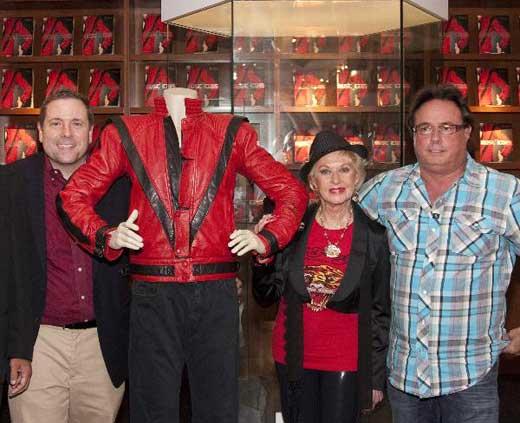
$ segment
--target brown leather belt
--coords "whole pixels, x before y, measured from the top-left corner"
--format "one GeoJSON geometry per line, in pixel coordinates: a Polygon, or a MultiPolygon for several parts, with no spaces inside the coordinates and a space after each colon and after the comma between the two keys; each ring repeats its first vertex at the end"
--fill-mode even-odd
{"type": "MultiPolygon", "coordinates": [[[[221,262],[219,263],[201,263],[192,265],[192,272],[194,276],[208,275],[213,274],[234,273],[238,271],[240,265],[236,262],[221,262]]],[[[131,274],[151,276],[175,276],[175,266],[159,265],[151,265],[129,264],[129,270],[131,274]]]]}

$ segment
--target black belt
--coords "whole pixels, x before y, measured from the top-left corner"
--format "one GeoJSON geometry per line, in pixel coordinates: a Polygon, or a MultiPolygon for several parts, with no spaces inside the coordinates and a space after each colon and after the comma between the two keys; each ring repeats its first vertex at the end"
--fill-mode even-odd
{"type": "Polygon", "coordinates": [[[86,329],[93,328],[97,327],[97,323],[96,320],[88,320],[90,321],[79,322],[63,325],[63,328],[70,329],[86,329]]]}
{"type": "MultiPolygon", "coordinates": [[[[192,269],[192,274],[195,276],[226,273],[234,273],[238,271],[239,265],[237,262],[222,262],[220,263],[213,263],[193,264],[192,269]]],[[[159,265],[150,265],[130,264],[129,269],[131,274],[154,276],[175,276],[175,266],[159,265]]]]}

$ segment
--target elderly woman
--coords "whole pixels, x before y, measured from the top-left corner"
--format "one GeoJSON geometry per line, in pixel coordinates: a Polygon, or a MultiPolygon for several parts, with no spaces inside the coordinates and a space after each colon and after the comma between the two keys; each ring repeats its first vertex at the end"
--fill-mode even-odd
{"type": "MultiPolygon", "coordinates": [[[[279,381],[283,416],[286,423],[356,423],[361,410],[369,410],[382,400],[385,381],[385,363],[389,318],[389,284],[390,268],[386,237],[383,229],[368,219],[352,200],[364,180],[367,151],[364,146],[350,144],[334,132],[322,131],[316,135],[310,150],[310,159],[301,169],[301,176],[320,201],[310,206],[292,243],[270,263],[264,265],[257,263],[254,267],[253,293],[259,304],[268,305],[281,300],[273,333],[272,349],[279,381]]],[[[255,230],[259,230],[275,216],[264,216],[255,230]]]]}

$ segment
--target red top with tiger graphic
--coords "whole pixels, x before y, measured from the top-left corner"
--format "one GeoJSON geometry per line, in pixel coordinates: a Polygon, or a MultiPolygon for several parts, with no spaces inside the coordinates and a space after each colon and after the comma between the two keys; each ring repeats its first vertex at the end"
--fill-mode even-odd
{"type": "MultiPolygon", "coordinates": [[[[304,262],[304,269],[305,281],[312,302],[303,304],[303,368],[308,369],[330,371],[357,371],[358,357],[358,315],[354,313],[341,313],[324,307],[337,290],[347,268],[351,248],[353,232],[353,225],[349,226],[342,237],[344,229],[335,230],[325,229],[315,220],[311,226],[304,262]],[[324,255],[329,240],[341,249],[340,255],[334,259],[324,255]]],[[[285,355],[285,337],[286,303],[283,298],[279,307],[273,332],[272,351],[274,360],[279,363],[286,364],[285,355]]]]}

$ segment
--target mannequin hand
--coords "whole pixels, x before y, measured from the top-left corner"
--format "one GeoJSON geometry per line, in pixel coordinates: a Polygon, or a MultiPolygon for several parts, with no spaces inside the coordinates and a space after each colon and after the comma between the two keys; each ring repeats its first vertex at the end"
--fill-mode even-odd
{"type": "Polygon", "coordinates": [[[505,353],[510,354],[517,356],[520,356],[520,326],[508,331],[507,335],[510,341],[506,348],[501,352],[505,353]]]}
{"type": "Polygon", "coordinates": [[[227,244],[231,249],[232,253],[241,256],[245,254],[250,251],[255,251],[261,255],[266,252],[265,246],[257,235],[253,232],[249,230],[236,230],[231,233],[230,237],[231,241],[227,244]]]}
{"type": "Polygon", "coordinates": [[[10,377],[9,390],[8,394],[10,398],[21,393],[25,391],[29,385],[30,380],[32,375],[32,369],[31,362],[28,360],[16,358],[12,358],[10,361],[10,377]]]}
{"type": "Polygon", "coordinates": [[[372,410],[374,410],[377,405],[383,400],[384,395],[382,391],[378,390],[372,390],[372,410]]]}
{"type": "Polygon", "coordinates": [[[138,216],[138,212],[135,208],[126,221],[119,224],[116,230],[111,233],[108,245],[110,248],[115,249],[128,248],[132,250],[138,250],[143,248],[143,238],[136,233],[140,228],[134,223],[138,216]]]}
{"type": "Polygon", "coordinates": [[[276,217],[271,214],[266,214],[262,216],[262,217],[259,221],[255,226],[254,228],[254,232],[255,234],[260,232],[265,226],[267,224],[277,219],[276,218],[276,217]]]}

